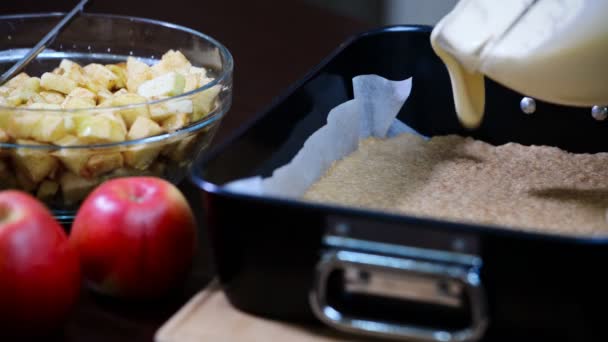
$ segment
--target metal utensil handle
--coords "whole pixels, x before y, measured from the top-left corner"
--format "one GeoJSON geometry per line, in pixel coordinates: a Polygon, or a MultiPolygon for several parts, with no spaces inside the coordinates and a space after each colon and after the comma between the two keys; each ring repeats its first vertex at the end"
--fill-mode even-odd
{"type": "Polygon", "coordinates": [[[459,342],[464,341],[475,341],[481,338],[486,329],[487,323],[485,300],[477,270],[464,268],[457,266],[418,260],[400,258],[343,250],[333,250],[325,253],[317,265],[315,283],[309,297],[309,302],[314,313],[322,322],[338,330],[355,334],[386,338],[421,341],[459,342]],[[465,329],[453,331],[416,325],[395,323],[359,318],[340,311],[328,303],[327,283],[332,272],[338,270],[343,270],[352,267],[371,272],[377,271],[388,272],[392,271],[396,274],[411,274],[435,278],[448,279],[460,282],[469,299],[469,304],[471,308],[471,325],[465,329]]]}
{"type": "Polygon", "coordinates": [[[18,73],[30,62],[47,47],[47,46],[61,31],[72,18],[83,9],[88,0],[81,0],[54,28],[50,31],[23,57],[8,70],[0,76],[0,86],[13,77],[18,73]]]}

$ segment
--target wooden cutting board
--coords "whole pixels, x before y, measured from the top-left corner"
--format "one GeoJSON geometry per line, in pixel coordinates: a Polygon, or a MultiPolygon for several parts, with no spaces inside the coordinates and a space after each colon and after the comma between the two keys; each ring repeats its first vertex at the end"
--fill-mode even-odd
{"type": "Polygon", "coordinates": [[[239,311],[229,304],[217,281],[213,281],[210,285],[197,294],[159,329],[155,336],[155,342],[234,341],[262,341],[319,342],[356,341],[351,337],[339,336],[328,328],[321,326],[309,326],[285,323],[258,317],[239,311]]]}

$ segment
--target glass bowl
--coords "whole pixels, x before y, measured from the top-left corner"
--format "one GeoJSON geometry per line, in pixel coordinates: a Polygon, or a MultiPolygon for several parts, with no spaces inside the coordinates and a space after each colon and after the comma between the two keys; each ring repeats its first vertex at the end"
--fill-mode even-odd
{"type": "MultiPolygon", "coordinates": [[[[65,71],[56,69],[64,58],[83,66],[93,63],[105,66],[125,62],[130,56],[149,65],[157,64],[168,50],[180,51],[194,68],[184,68],[184,73],[204,68],[204,75],[199,74],[193,84],[185,77],[185,86],[175,93],[166,93],[133,103],[116,100],[120,91],[99,92],[89,107],[81,104],[74,108],[67,104],[69,96],[59,97],[51,91],[43,97],[18,98],[16,88],[0,87],[0,96],[4,90],[5,97],[0,106],[0,189],[14,188],[26,191],[40,198],[62,222],[70,222],[82,200],[98,185],[111,178],[143,175],[161,177],[175,184],[183,180],[193,160],[210,145],[223,117],[231,107],[233,60],[231,54],[221,43],[203,33],[169,23],[146,19],[111,15],[83,13],[72,21],[64,31],[23,71],[31,77],[39,77],[46,72],[60,74],[65,71]],[[31,105],[37,101],[42,101],[51,105],[31,105]],[[148,127],[151,120],[157,123],[153,127],[148,127]]],[[[7,70],[60,20],[64,13],[0,16],[0,72],[7,70]]],[[[128,64],[119,64],[132,75],[138,76],[128,64]]],[[[127,84],[126,70],[122,83],[127,84]]]]}

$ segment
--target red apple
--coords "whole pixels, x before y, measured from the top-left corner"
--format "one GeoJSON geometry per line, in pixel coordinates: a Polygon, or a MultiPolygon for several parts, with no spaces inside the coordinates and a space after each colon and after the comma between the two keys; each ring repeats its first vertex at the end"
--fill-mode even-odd
{"type": "Polygon", "coordinates": [[[78,299],[81,282],[79,264],[75,250],[70,246],[67,236],[63,229],[44,205],[27,193],[14,190],[0,191],[0,335],[28,335],[49,333],[60,326],[69,315],[78,299]]]}
{"type": "Polygon", "coordinates": [[[107,181],[96,188],[83,202],[75,218],[70,235],[71,242],[79,252],[84,277],[91,288],[107,295],[135,298],[149,298],[165,294],[184,279],[190,270],[196,247],[196,228],[195,219],[185,197],[173,184],[156,177],[125,177],[107,181]]]}

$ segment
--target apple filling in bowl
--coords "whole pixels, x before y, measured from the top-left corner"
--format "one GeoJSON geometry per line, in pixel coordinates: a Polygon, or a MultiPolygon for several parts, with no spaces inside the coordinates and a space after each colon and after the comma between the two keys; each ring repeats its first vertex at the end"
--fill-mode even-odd
{"type": "Polygon", "coordinates": [[[51,208],[69,209],[80,203],[92,189],[107,179],[133,175],[152,175],[170,179],[181,177],[176,173],[183,173],[184,165],[189,164],[203,145],[210,142],[219,120],[212,120],[206,124],[214,115],[221,89],[205,68],[194,66],[180,51],[168,50],[156,64],[150,65],[132,56],[125,62],[104,65],[93,62],[84,66],[64,58],[58,67],[35,78],[23,72],[0,87],[0,189],[15,188],[30,192],[49,204],[51,208]]]}

